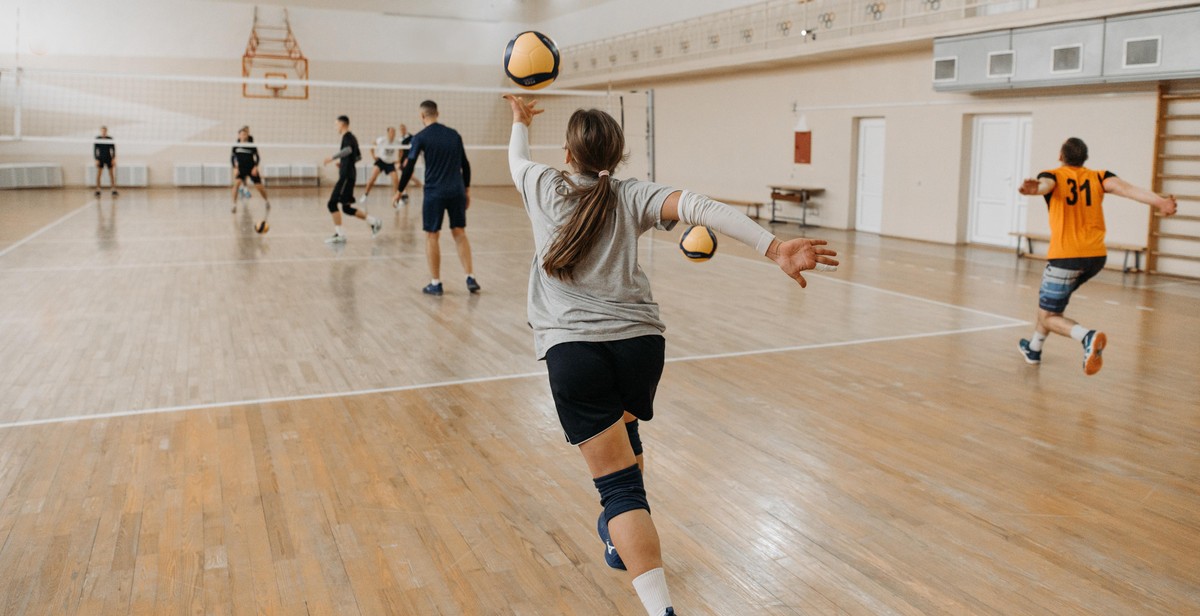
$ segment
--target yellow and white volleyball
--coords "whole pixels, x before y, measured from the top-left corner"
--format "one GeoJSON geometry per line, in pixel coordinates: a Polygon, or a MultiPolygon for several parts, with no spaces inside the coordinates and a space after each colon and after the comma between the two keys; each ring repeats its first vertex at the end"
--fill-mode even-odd
{"type": "Polygon", "coordinates": [[[504,56],[504,66],[506,74],[515,84],[524,89],[535,90],[543,88],[551,84],[559,75],[560,57],[559,50],[552,39],[536,31],[527,31],[519,34],[508,43],[504,56]]]}
{"type": "Polygon", "coordinates": [[[270,228],[268,223],[265,219],[257,224],[256,224],[254,228],[256,232],[260,234],[264,234],[268,232],[270,228]]]}
{"type": "Polygon", "coordinates": [[[691,226],[684,231],[680,239],[679,246],[684,255],[690,260],[698,262],[707,261],[714,256],[717,246],[717,237],[711,230],[703,226],[691,226]]]}

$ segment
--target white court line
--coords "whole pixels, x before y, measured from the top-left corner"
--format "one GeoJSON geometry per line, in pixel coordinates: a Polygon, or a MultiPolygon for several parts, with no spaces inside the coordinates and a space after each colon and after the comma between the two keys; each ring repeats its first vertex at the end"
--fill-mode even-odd
{"type": "MultiPolygon", "coordinates": [[[[269,264],[346,261],[397,260],[415,258],[425,258],[425,254],[415,252],[394,255],[344,256],[318,257],[299,257],[268,259],[252,259],[205,261],[188,261],[172,263],[147,263],[118,265],[21,267],[15,268],[0,268],[0,274],[12,272],[20,273],[35,272],[41,273],[143,269],[183,267],[226,266],[234,265],[269,264]]],[[[510,250],[506,251],[479,251],[472,254],[481,255],[524,254],[529,250],[510,250]]]]}
{"type": "MultiPolygon", "coordinates": [[[[80,414],[71,416],[0,423],[0,430],[23,427],[154,414],[161,414],[220,408],[349,397],[455,386],[544,376],[548,373],[540,371],[481,377],[339,392],[335,392],[185,405],[93,414],[80,414]]],[[[687,356],[667,359],[664,363],[675,363],[829,348],[972,333],[1030,325],[1027,322],[969,328],[834,342],[809,344],[729,353],[687,356]]]]}
{"type": "Polygon", "coordinates": [[[15,243],[0,251],[0,257],[3,257],[12,251],[37,237],[43,233],[54,227],[93,205],[95,201],[89,201],[82,206],[68,213],[15,243]]]}

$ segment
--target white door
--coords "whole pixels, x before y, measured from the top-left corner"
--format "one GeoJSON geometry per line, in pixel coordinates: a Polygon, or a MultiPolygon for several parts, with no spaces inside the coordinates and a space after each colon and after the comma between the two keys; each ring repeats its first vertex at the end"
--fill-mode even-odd
{"type": "Polygon", "coordinates": [[[857,181],[856,230],[874,233],[881,233],[883,201],[884,171],[885,122],[882,118],[859,119],[859,134],[857,168],[857,181]]]}
{"type": "Polygon", "coordinates": [[[1012,247],[1016,247],[1017,239],[1010,232],[1023,230],[1025,210],[1021,206],[1025,199],[1018,191],[1021,181],[1028,176],[1030,161],[1031,118],[1027,116],[977,116],[974,121],[971,184],[970,191],[968,240],[973,243],[1012,247]]]}

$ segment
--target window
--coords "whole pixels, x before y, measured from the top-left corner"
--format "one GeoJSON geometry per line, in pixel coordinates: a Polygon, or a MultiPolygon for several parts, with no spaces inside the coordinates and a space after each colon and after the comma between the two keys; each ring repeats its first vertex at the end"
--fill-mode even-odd
{"type": "Polygon", "coordinates": [[[987,74],[988,78],[999,78],[1010,77],[1013,75],[1015,62],[1015,52],[1011,51],[1000,51],[988,53],[988,61],[987,74]]]}
{"type": "Polygon", "coordinates": [[[1134,68],[1159,66],[1160,60],[1161,36],[1126,39],[1124,43],[1124,49],[1123,68],[1134,68]]]}
{"type": "Polygon", "coordinates": [[[1073,45],[1052,48],[1052,62],[1051,73],[1063,73],[1078,72],[1082,71],[1082,45],[1073,45]]]}
{"type": "Polygon", "coordinates": [[[944,58],[934,58],[934,82],[942,82],[955,81],[957,78],[957,57],[948,57],[944,58]]]}

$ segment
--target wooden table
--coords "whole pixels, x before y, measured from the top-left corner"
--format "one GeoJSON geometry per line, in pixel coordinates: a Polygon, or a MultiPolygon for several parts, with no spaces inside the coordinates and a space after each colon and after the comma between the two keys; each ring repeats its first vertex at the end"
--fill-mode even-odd
{"type": "Polygon", "coordinates": [[[769,222],[773,223],[780,222],[796,222],[802,227],[807,227],[806,218],[807,211],[811,197],[825,192],[825,188],[806,187],[783,185],[768,185],[771,192],[771,217],[769,222]],[[802,216],[800,220],[781,218],[777,215],[777,201],[793,202],[799,204],[802,209],[802,216]]]}

